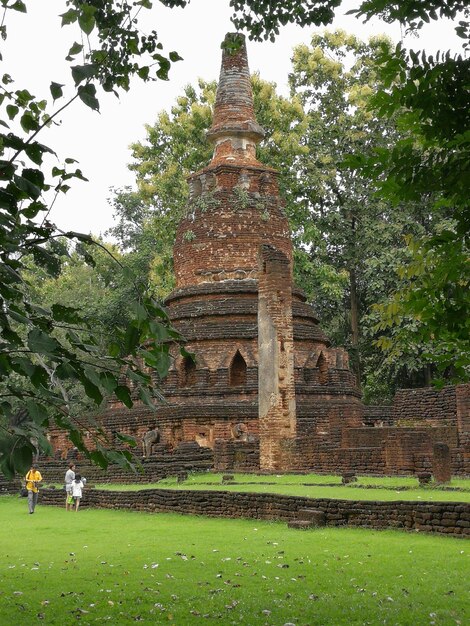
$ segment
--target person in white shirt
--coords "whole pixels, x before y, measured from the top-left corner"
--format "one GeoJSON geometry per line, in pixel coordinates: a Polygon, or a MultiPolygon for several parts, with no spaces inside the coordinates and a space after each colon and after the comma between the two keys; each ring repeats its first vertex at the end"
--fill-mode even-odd
{"type": "Polygon", "coordinates": [[[65,506],[66,510],[73,510],[72,493],[72,483],[75,477],[75,464],[70,462],[69,468],[66,472],[65,476],[65,480],[66,502],[65,506]]]}
{"type": "Polygon", "coordinates": [[[78,511],[79,506],[82,495],[82,491],[85,485],[85,484],[81,478],[80,474],[75,474],[75,477],[72,483],[72,496],[74,500],[75,504],[75,511],[78,511]]]}

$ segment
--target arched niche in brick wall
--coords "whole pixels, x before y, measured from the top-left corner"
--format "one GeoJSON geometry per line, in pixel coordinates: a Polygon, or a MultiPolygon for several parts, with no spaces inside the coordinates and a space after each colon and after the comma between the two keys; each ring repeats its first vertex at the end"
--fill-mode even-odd
{"type": "Polygon", "coordinates": [[[322,350],[315,349],[310,355],[306,362],[303,369],[303,378],[306,383],[314,382],[318,382],[323,385],[327,384],[329,381],[329,373],[328,362],[322,350]]]}
{"type": "Polygon", "coordinates": [[[189,357],[185,357],[182,361],[181,365],[180,374],[181,387],[190,387],[195,385],[197,381],[196,374],[196,365],[193,359],[189,357]]]}
{"type": "Polygon", "coordinates": [[[245,360],[241,354],[239,350],[237,350],[231,362],[229,369],[229,385],[232,387],[245,385],[247,378],[247,365],[245,360]]]}

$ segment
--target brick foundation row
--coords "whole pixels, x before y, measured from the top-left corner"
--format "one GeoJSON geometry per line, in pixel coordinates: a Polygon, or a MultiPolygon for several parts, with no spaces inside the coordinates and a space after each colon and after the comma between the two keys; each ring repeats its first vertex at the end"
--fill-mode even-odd
{"type": "MultiPolygon", "coordinates": [[[[327,499],[313,499],[270,494],[237,493],[224,491],[178,491],[154,489],[135,492],[114,492],[91,490],[85,492],[81,506],[105,509],[130,510],[157,513],[176,513],[231,518],[247,518],[288,522],[297,519],[304,508],[314,508],[324,513],[327,526],[344,527],[360,527],[372,529],[399,529],[449,535],[464,538],[470,538],[470,503],[446,502],[436,502],[430,503],[397,501],[393,502],[335,500],[327,499]]],[[[40,494],[40,504],[47,505],[63,506],[64,495],[62,491],[43,489],[40,494]]]]}

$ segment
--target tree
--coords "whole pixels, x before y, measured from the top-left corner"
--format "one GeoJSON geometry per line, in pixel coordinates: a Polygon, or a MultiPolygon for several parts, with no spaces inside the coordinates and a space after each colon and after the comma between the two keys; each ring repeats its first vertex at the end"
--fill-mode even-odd
{"type": "MultiPolygon", "coordinates": [[[[254,40],[274,39],[281,27],[289,23],[294,23],[302,26],[319,25],[326,25],[332,22],[336,10],[343,2],[338,0],[285,0],[282,4],[274,3],[269,0],[231,0],[230,4],[234,9],[233,23],[241,30],[246,29],[254,40]]],[[[357,8],[349,12],[368,19],[378,17],[389,23],[396,21],[413,30],[420,29],[424,23],[441,18],[446,18],[454,20],[462,13],[467,18],[469,13],[467,0],[406,0],[399,2],[392,0],[362,0],[357,8]]],[[[466,22],[462,20],[458,27],[464,28],[466,22]]]]}
{"type": "Polygon", "coordinates": [[[379,340],[391,360],[399,356],[410,337],[409,329],[404,321],[410,319],[415,321],[413,339],[428,344],[426,358],[437,365],[438,371],[457,382],[468,380],[470,373],[470,321],[468,313],[470,304],[470,252],[468,238],[470,222],[470,205],[468,194],[470,179],[470,97],[466,86],[470,69],[470,61],[437,54],[435,58],[415,55],[412,51],[408,55],[398,46],[395,52],[395,66],[388,55],[383,56],[383,73],[387,80],[385,88],[377,93],[373,103],[385,116],[398,111],[398,122],[407,132],[410,138],[399,141],[391,152],[375,154],[366,159],[359,157],[355,164],[365,175],[377,177],[386,169],[389,177],[381,183],[382,195],[394,202],[427,200],[431,214],[446,212],[449,218],[446,228],[419,238],[409,237],[410,263],[399,269],[401,283],[386,303],[378,308],[381,318],[377,329],[393,329],[393,335],[379,340]],[[396,84],[397,76],[407,77],[402,86],[396,84]]]}
{"type": "MultiPolygon", "coordinates": [[[[373,37],[368,44],[343,31],[327,32],[322,35],[312,35],[311,47],[304,45],[295,48],[290,82],[292,93],[298,95],[305,108],[309,126],[302,140],[307,149],[297,162],[297,175],[302,184],[297,201],[307,205],[310,216],[321,233],[321,241],[309,245],[309,257],[320,265],[331,264],[339,274],[347,276],[344,293],[349,303],[330,301],[313,293],[313,301],[318,304],[327,329],[334,340],[350,348],[358,381],[363,377],[366,397],[371,398],[370,380],[374,380],[381,359],[370,344],[378,338],[375,329],[378,319],[369,312],[372,305],[385,299],[398,284],[397,269],[410,258],[403,235],[422,236],[442,229],[442,220],[447,218],[443,209],[430,216],[427,202],[403,200],[396,206],[378,195],[379,184],[350,168],[347,162],[352,154],[360,154],[366,158],[393,147],[409,135],[398,127],[394,119],[383,119],[370,109],[371,96],[383,88],[380,61],[383,51],[391,49],[391,42],[382,36],[373,37]]],[[[381,376],[391,382],[389,394],[393,394],[393,380],[400,376],[402,382],[410,383],[409,374],[423,369],[425,347],[414,340],[394,362],[393,367],[381,368],[381,376]],[[401,377],[403,371],[408,372],[408,382],[401,377]]],[[[310,281],[316,275],[312,271],[310,281]]]]}

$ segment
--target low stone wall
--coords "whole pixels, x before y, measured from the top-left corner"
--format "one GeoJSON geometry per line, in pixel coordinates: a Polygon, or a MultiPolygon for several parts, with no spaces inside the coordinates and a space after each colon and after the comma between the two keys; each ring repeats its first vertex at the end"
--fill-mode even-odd
{"type": "MultiPolygon", "coordinates": [[[[120,509],[150,512],[167,512],[233,518],[250,518],[268,520],[290,521],[298,518],[300,509],[314,508],[324,512],[327,526],[339,526],[362,527],[373,529],[391,528],[444,534],[461,537],[470,537],[470,503],[446,502],[435,502],[431,503],[398,501],[392,502],[335,500],[329,499],[313,499],[272,494],[201,491],[165,490],[152,489],[135,492],[115,492],[92,490],[85,491],[81,506],[109,509],[120,509]]],[[[63,506],[63,491],[43,489],[40,495],[40,504],[63,506]]]]}
{"type": "Polygon", "coordinates": [[[0,494],[18,494],[20,490],[21,486],[21,480],[18,478],[14,480],[8,480],[0,473],[0,494]]]}

